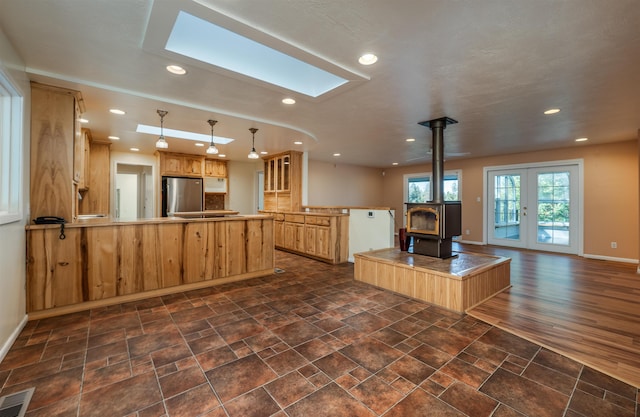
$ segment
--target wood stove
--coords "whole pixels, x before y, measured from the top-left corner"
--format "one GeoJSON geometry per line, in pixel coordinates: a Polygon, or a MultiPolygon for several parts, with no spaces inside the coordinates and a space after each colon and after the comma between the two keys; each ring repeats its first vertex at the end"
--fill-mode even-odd
{"type": "Polygon", "coordinates": [[[413,237],[413,253],[442,258],[448,258],[452,256],[452,238],[461,234],[461,203],[458,201],[450,201],[442,203],[407,203],[407,235],[413,237]]]}
{"type": "Polygon", "coordinates": [[[443,131],[447,125],[458,122],[448,117],[444,117],[418,123],[424,126],[430,127],[433,135],[432,143],[433,155],[432,153],[433,177],[431,182],[433,201],[421,203],[407,203],[407,216],[406,220],[407,230],[407,235],[413,238],[413,253],[440,258],[448,258],[452,256],[452,238],[461,234],[461,201],[445,202],[443,197],[444,173],[443,131]]]}

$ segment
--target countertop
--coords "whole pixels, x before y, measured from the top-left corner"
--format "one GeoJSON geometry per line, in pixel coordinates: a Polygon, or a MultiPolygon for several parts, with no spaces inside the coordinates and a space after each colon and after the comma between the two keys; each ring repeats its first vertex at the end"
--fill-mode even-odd
{"type": "Polygon", "coordinates": [[[205,211],[182,212],[176,212],[172,213],[174,217],[191,218],[219,217],[224,216],[234,215],[238,215],[239,211],[227,210],[203,210],[205,211]]]}
{"type": "MultiPolygon", "coordinates": [[[[192,218],[176,217],[163,217],[136,219],[126,219],[106,217],[96,217],[78,220],[73,223],[65,223],[64,228],[71,228],[105,226],[117,226],[143,224],[179,223],[200,222],[225,221],[243,221],[253,219],[262,219],[273,218],[272,214],[256,214],[254,215],[238,215],[207,217],[196,217],[192,218]]],[[[29,224],[24,228],[31,230],[49,228],[60,228],[60,224],[29,224]]]]}

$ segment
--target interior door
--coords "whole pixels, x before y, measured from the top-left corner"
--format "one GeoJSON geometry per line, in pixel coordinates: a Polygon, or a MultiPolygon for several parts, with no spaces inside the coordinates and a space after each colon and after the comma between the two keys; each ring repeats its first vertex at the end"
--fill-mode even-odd
{"type": "Polygon", "coordinates": [[[489,216],[487,223],[489,227],[488,242],[492,244],[557,252],[577,254],[579,249],[580,230],[579,219],[579,170],[577,165],[563,165],[488,171],[489,194],[488,198],[489,216]]]}

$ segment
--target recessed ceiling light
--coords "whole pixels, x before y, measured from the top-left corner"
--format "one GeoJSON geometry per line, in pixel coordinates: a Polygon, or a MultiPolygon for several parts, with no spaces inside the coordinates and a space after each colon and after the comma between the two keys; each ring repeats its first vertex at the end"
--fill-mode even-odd
{"type": "Polygon", "coordinates": [[[266,155],[267,153],[268,155],[268,151],[261,151],[260,154],[266,155]]]}
{"type": "Polygon", "coordinates": [[[408,138],[407,137],[406,142],[415,142],[416,139],[414,138],[408,138]]]}
{"type": "Polygon", "coordinates": [[[183,68],[177,65],[169,65],[166,67],[167,71],[177,75],[182,75],[186,74],[187,71],[183,68]]]}
{"type": "Polygon", "coordinates": [[[297,145],[301,145],[304,143],[301,141],[295,141],[294,144],[297,145]]]}
{"type": "Polygon", "coordinates": [[[392,165],[396,166],[399,164],[397,162],[393,162],[392,165]]]}
{"type": "Polygon", "coordinates": [[[360,64],[365,65],[371,65],[377,62],[378,58],[375,54],[371,53],[364,53],[358,60],[360,64]]]}
{"type": "Polygon", "coordinates": [[[580,138],[575,139],[576,142],[583,142],[588,140],[588,138],[584,137],[580,138]]]}
{"type": "Polygon", "coordinates": [[[108,136],[108,139],[113,140],[120,140],[120,137],[116,136],[108,136]]]}
{"type": "Polygon", "coordinates": [[[339,153],[334,153],[333,155],[334,157],[338,157],[342,155],[339,153]]]}
{"type": "Polygon", "coordinates": [[[138,152],[139,150],[139,148],[136,148],[134,147],[129,149],[134,152],[138,152]]]}
{"type": "Polygon", "coordinates": [[[81,118],[77,120],[79,121],[79,122],[84,124],[89,123],[89,120],[82,118],[81,118]]]}
{"type": "Polygon", "coordinates": [[[560,109],[556,108],[552,108],[545,111],[544,112],[545,115],[557,114],[556,113],[560,112],[560,109]]]}
{"type": "Polygon", "coordinates": [[[223,158],[227,156],[224,154],[218,154],[218,157],[223,158]]]}
{"type": "Polygon", "coordinates": [[[296,103],[295,99],[291,98],[284,98],[282,101],[282,103],[286,104],[291,105],[296,103]]]}
{"type": "Polygon", "coordinates": [[[204,144],[199,142],[198,142],[194,144],[196,145],[194,146],[200,147],[204,147],[204,144]]]}
{"type": "Polygon", "coordinates": [[[126,114],[125,112],[119,109],[117,109],[113,108],[115,109],[110,109],[109,111],[114,114],[118,115],[122,115],[126,114]]]}

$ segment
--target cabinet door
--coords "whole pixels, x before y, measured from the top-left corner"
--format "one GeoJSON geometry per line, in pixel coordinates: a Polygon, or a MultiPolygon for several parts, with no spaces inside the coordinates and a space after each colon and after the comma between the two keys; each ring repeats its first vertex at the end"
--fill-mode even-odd
{"type": "Polygon", "coordinates": [[[81,228],[70,228],[65,231],[66,239],[59,239],[60,229],[56,227],[27,231],[27,294],[26,307],[29,312],[79,303],[83,301],[83,278],[82,258],[77,255],[81,253],[81,228]]]}
{"type": "Polygon", "coordinates": [[[227,177],[227,172],[226,161],[222,161],[210,159],[205,159],[205,170],[204,175],[208,177],[227,177]]]}
{"type": "Polygon", "coordinates": [[[182,175],[183,169],[183,159],[184,159],[181,155],[169,154],[161,153],[160,160],[161,158],[161,171],[162,175],[182,175]]]}
{"type": "Polygon", "coordinates": [[[275,168],[276,164],[275,159],[270,159],[265,162],[265,191],[276,191],[275,179],[276,175],[275,171],[277,169],[275,168]]]}
{"type": "Polygon", "coordinates": [[[290,191],[290,159],[289,155],[286,155],[281,158],[282,160],[282,169],[280,174],[281,180],[281,186],[278,191],[290,191]]]}
{"type": "Polygon", "coordinates": [[[284,243],[283,248],[284,248],[300,252],[304,252],[305,246],[304,224],[285,222],[284,225],[284,243]]]}
{"type": "MultiPolygon", "coordinates": [[[[88,134],[86,129],[82,129],[79,131],[74,132],[74,161],[73,165],[74,169],[73,179],[77,184],[79,189],[82,190],[86,189],[86,184],[87,180],[86,175],[86,168],[85,166],[87,162],[86,153],[88,138],[88,134]]],[[[79,111],[76,105],[76,112],[79,111]]],[[[78,119],[80,116],[78,113],[78,119]]]]}
{"type": "Polygon", "coordinates": [[[315,236],[315,254],[316,256],[332,260],[334,260],[332,256],[331,249],[335,244],[331,240],[331,228],[323,226],[317,226],[315,236]]]}
{"type": "Polygon", "coordinates": [[[73,95],[44,87],[33,86],[31,97],[31,162],[30,166],[31,174],[30,192],[31,218],[43,216],[54,216],[63,217],[70,223],[75,217],[75,210],[77,195],[74,191],[74,144],[76,124],[76,101],[73,95]]]}
{"type": "Polygon", "coordinates": [[[318,226],[306,225],[305,230],[305,239],[306,237],[305,245],[306,253],[312,255],[317,255],[316,242],[317,236],[317,232],[318,226]]]}
{"type": "Polygon", "coordinates": [[[305,237],[304,233],[305,229],[304,224],[296,224],[295,227],[295,233],[294,250],[295,250],[299,252],[304,252],[305,250],[305,237]]]}
{"type": "Polygon", "coordinates": [[[284,247],[285,245],[284,223],[283,221],[274,221],[275,246],[280,247],[284,247]]]}
{"type": "Polygon", "coordinates": [[[183,175],[193,175],[202,176],[203,170],[203,158],[195,156],[183,156],[183,175]]]}

